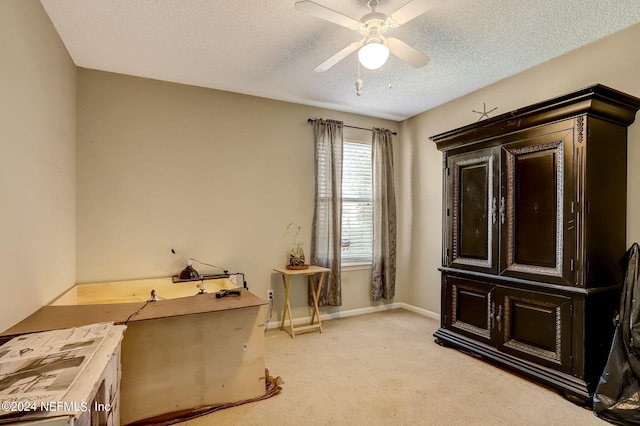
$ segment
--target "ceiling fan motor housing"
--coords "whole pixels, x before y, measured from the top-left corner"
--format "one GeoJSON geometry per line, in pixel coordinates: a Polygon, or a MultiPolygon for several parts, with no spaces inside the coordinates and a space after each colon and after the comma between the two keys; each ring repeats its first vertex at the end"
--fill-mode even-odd
{"type": "Polygon", "coordinates": [[[374,32],[379,34],[386,32],[389,27],[387,20],[387,16],[381,13],[373,12],[365,15],[361,18],[359,28],[359,32],[364,35],[369,35],[374,32]]]}
{"type": "Polygon", "coordinates": [[[361,17],[359,31],[365,37],[362,43],[366,44],[373,43],[386,44],[386,39],[382,36],[387,30],[389,28],[387,16],[381,13],[373,12],[361,17]]]}

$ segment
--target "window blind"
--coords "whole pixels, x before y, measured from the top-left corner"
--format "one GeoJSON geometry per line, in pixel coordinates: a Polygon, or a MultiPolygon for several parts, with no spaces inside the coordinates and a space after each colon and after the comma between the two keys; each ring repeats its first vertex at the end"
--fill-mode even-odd
{"type": "Polygon", "coordinates": [[[370,263],[372,258],[373,226],[372,176],[371,144],[363,143],[350,141],[344,141],[343,148],[342,205],[342,233],[341,238],[342,264],[370,263]]]}

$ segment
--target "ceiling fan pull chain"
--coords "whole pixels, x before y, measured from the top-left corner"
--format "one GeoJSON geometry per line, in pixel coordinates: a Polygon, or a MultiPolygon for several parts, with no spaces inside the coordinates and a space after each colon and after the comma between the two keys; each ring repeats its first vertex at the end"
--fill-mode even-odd
{"type": "Polygon", "coordinates": [[[361,96],[362,95],[362,91],[363,83],[361,79],[359,78],[358,78],[355,84],[356,88],[356,92],[357,96],[361,96]]]}
{"type": "Polygon", "coordinates": [[[358,77],[355,84],[356,88],[356,92],[357,96],[361,96],[362,94],[362,90],[363,84],[362,80],[360,76],[360,63],[359,61],[355,61],[357,62],[357,77],[358,77]]]}

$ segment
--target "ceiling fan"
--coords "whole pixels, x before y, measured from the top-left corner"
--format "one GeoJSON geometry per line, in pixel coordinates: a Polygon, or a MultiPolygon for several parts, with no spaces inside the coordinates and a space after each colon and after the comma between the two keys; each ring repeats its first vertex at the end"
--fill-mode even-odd
{"type": "Polygon", "coordinates": [[[370,69],[379,69],[387,60],[390,52],[412,66],[418,68],[425,66],[430,61],[427,56],[399,39],[391,37],[387,38],[384,35],[389,28],[396,28],[425,13],[442,0],[414,0],[410,1],[388,16],[375,10],[378,5],[378,0],[369,0],[367,6],[371,8],[371,12],[364,15],[360,20],[356,20],[319,4],[309,0],[295,2],[295,8],[300,11],[350,29],[359,31],[363,36],[361,40],[350,44],[316,67],[313,71],[324,72],[356,50],[361,64],[370,69]]]}

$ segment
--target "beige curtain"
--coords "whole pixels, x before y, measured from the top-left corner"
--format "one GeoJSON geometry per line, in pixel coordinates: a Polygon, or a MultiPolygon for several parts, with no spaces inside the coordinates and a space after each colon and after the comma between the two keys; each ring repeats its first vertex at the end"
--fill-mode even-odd
{"type": "Polygon", "coordinates": [[[372,143],[373,200],[373,219],[374,223],[373,238],[372,278],[371,293],[371,300],[375,301],[381,299],[393,299],[395,292],[396,255],[396,208],[394,186],[394,178],[392,140],[392,134],[390,130],[374,128],[372,143]]]}
{"type": "MultiPolygon", "coordinates": [[[[319,306],[338,306],[342,305],[341,290],[341,221],[342,199],[342,177],[343,123],[339,121],[317,119],[313,125],[315,160],[314,174],[315,178],[315,200],[312,230],[311,253],[311,264],[330,268],[331,272],[326,274],[319,300],[319,306]]],[[[311,294],[308,301],[312,303],[311,294]]]]}

